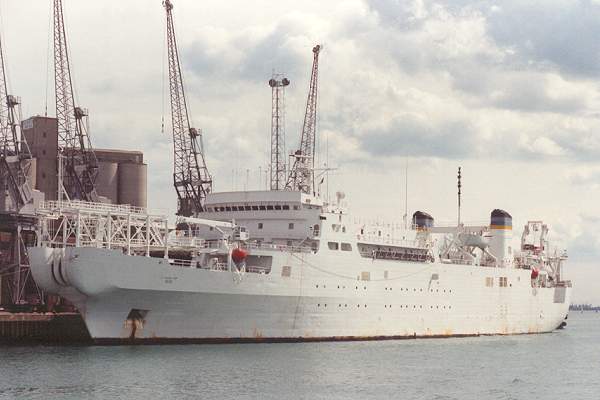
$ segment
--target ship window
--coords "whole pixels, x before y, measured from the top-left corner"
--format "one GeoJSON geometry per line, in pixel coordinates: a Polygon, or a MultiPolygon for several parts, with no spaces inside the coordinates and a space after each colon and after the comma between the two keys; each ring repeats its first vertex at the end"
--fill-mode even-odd
{"type": "Polygon", "coordinates": [[[289,210],[289,205],[283,205],[282,208],[284,210],[289,210]]]}
{"type": "Polygon", "coordinates": [[[378,231],[378,236],[381,236],[381,231],[378,231]]]}
{"type": "Polygon", "coordinates": [[[212,208],[210,207],[208,207],[207,210],[207,212],[212,212],[212,208]]]}
{"type": "Polygon", "coordinates": [[[318,224],[315,224],[313,228],[313,235],[316,237],[318,237],[320,233],[320,228],[318,224]]]}
{"type": "Polygon", "coordinates": [[[298,210],[301,208],[297,205],[294,205],[293,208],[294,210],[298,210]]]}
{"type": "Polygon", "coordinates": [[[328,242],[328,246],[330,250],[338,250],[339,248],[339,243],[335,242],[328,242]]]}
{"type": "Polygon", "coordinates": [[[266,207],[264,205],[260,205],[262,206],[259,206],[259,209],[264,211],[265,209],[266,211],[266,207]]]}
{"type": "Polygon", "coordinates": [[[245,211],[250,211],[251,210],[251,206],[246,206],[244,207],[245,211]]]}
{"type": "Polygon", "coordinates": [[[352,247],[350,243],[342,243],[341,246],[341,250],[344,251],[352,251],[352,247]]]}
{"type": "Polygon", "coordinates": [[[290,277],[291,275],[291,266],[283,266],[282,269],[282,277],[290,277]]]}
{"type": "Polygon", "coordinates": [[[294,229],[294,223],[289,223],[288,228],[290,230],[294,229]]]}
{"type": "Polygon", "coordinates": [[[258,223],[258,229],[263,229],[263,223],[258,223]]]}
{"type": "Polygon", "coordinates": [[[274,208],[276,210],[281,210],[281,206],[279,205],[275,205],[274,208]]]}
{"type": "Polygon", "coordinates": [[[225,211],[231,211],[231,207],[227,206],[225,207],[225,211]]]}
{"type": "Polygon", "coordinates": [[[45,138],[47,137],[47,133],[45,132],[44,131],[42,135],[44,139],[45,138]]]}
{"type": "Polygon", "coordinates": [[[342,228],[342,232],[345,233],[346,232],[346,228],[344,225],[342,228]]]}
{"type": "Polygon", "coordinates": [[[267,205],[266,208],[268,210],[273,210],[273,206],[271,205],[267,205]]]}
{"type": "Polygon", "coordinates": [[[486,287],[493,287],[493,277],[486,277],[486,287]]]}
{"type": "Polygon", "coordinates": [[[255,211],[259,209],[259,207],[257,206],[251,206],[252,210],[256,210],[255,211]]]}
{"type": "Polygon", "coordinates": [[[231,207],[232,211],[238,211],[238,207],[237,206],[233,206],[231,207]]]}
{"type": "Polygon", "coordinates": [[[209,231],[214,231],[214,227],[210,226],[212,227],[209,227],[209,231]]]}
{"type": "Polygon", "coordinates": [[[499,277],[499,286],[502,287],[506,287],[508,286],[507,277],[499,277]]]}

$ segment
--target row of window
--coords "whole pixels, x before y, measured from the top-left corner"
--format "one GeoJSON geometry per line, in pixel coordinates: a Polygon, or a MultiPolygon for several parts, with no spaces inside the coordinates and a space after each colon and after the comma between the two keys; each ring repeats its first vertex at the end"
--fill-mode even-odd
{"type": "Polygon", "coordinates": [[[288,210],[292,209],[295,210],[299,210],[301,206],[297,205],[289,206],[291,205],[247,205],[243,206],[223,206],[207,207],[207,212],[218,212],[241,211],[255,211],[288,210]]]}
{"type": "MultiPolygon", "coordinates": [[[[328,242],[328,248],[331,250],[339,250],[340,248],[340,243],[336,242],[328,242]]],[[[349,243],[341,243],[341,250],[344,251],[352,251],[352,245],[349,243]]]]}

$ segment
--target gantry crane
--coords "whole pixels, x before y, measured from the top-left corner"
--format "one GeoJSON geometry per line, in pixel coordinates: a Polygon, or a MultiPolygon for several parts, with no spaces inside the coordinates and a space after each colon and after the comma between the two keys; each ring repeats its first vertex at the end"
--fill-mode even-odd
{"type": "Polygon", "coordinates": [[[32,200],[32,191],[27,178],[32,158],[29,148],[20,131],[20,120],[17,106],[21,103],[19,98],[9,94],[5,66],[3,46],[0,38],[0,144],[0,176],[2,188],[2,192],[8,195],[2,195],[2,202],[1,211],[17,212],[32,200]]]}
{"type": "Polygon", "coordinates": [[[170,97],[174,151],[174,171],[173,176],[174,184],[178,197],[178,215],[188,217],[204,211],[204,202],[208,193],[212,190],[212,179],[206,166],[201,133],[191,126],[186,100],[175,32],[172,13],[173,5],[170,0],[166,0],[162,3],[166,11],[169,78],[170,97]]]}
{"type": "Polygon", "coordinates": [[[317,118],[318,73],[318,66],[319,54],[322,46],[316,45],[313,49],[313,62],[307,102],[299,149],[292,154],[294,160],[287,182],[286,189],[290,190],[299,191],[312,195],[314,188],[314,171],[317,118]]]}
{"type": "Polygon", "coordinates": [[[55,77],[56,115],[58,125],[58,154],[59,176],[62,181],[62,188],[59,181],[59,199],[66,196],[70,199],[94,202],[99,201],[95,183],[98,172],[98,163],[92,147],[84,118],[88,116],[87,110],[75,105],[66,36],[63,14],[62,0],[54,0],[54,55],[55,77]]]}

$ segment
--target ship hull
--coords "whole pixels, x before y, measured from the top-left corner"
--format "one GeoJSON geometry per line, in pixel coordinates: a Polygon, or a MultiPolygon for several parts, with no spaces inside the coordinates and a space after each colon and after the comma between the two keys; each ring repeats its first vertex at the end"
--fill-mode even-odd
{"type": "Polygon", "coordinates": [[[352,257],[334,257],[310,253],[301,255],[283,252],[264,252],[273,257],[273,269],[267,274],[229,272],[171,266],[165,259],[124,255],[119,251],[90,248],[74,248],[58,249],[38,247],[30,249],[31,270],[38,285],[73,302],[81,311],[92,338],[99,343],[314,341],[333,340],[368,340],[406,338],[521,334],[550,332],[560,327],[567,315],[571,292],[571,287],[532,287],[528,270],[433,263],[401,262],[352,257]],[[506,278],[506,287],[499,287],[500,277],[506,278]],[[486,278],[493,278],[494,285],[486,286],[486,278]]]}

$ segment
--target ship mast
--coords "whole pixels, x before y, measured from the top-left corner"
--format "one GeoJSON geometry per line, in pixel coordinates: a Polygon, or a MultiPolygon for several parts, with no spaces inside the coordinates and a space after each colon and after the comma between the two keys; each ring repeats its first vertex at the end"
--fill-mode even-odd
{"type": "Polygon", "coordinates": [[[55,79],[56,115],[58,126],[58,164],[60,168],[59,175],[60,179],[58,191],[59,201],[64,198],[95,202],[99,201],[95,183],[98,172],[98,163],[92,147],[84,118],[88,116],[87,110],[75,105],[72,80],[63,13],[62,0],[54,0],[54,57],[55,79]]]}
{"type": "Polygon", "coordinates": [[[313,49],[313,62],[307,102],[299,149],[292,155],[294,162],[289,175],[286,187],[289,190],[297,190],[309,194],[314,194],[314,176],[315,148],[317,124],[317,106],[318,84],[318,65],[319,55],[322,45],[316,45],[313,49]]]}
{"type": "Polygon", "coordinates": [[[162,3],[166,11],[170,101],[171,106],[174,153],[174,166],[173,179],[178,198],[178,208],[177,215],[190,217],[204,211],[204,202],[208,193],[212,191],[212,180],[206,165],[201,132],[191,126],[184,89],[183,78],[181,70],[172,14],[173,6],[171,0],[166,0],[162,3]]]}

